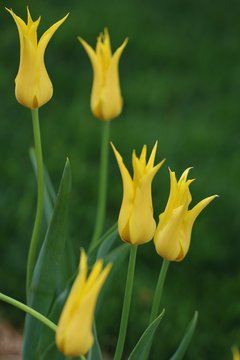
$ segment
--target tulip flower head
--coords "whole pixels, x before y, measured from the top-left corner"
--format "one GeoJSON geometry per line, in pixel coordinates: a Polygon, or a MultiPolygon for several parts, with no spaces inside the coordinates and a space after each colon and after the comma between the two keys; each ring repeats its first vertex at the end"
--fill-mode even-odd
{"type": "Polygon", "coordinates": [[[45,50],[51,38],[60,25],[64,22],[68,15],[50,27],[42,36],[38,42],[37,36],[37,29],[40,22],[40,17],[35,21],[32,20],[29,9],[27,7],[27,24],[10,9],[6,9],[12,16],[17,26],[20,40],[20,63],[18,73],[15,80],[15,94],[19,103],[31,109],[39,108],[51,99],[53,92],[53,88],[44,63],[44,56],[45,50]]]}
{"type": "Polygon", "coordinates": [[[86,354],[89,351],[93,344],[94,340],[92,332],[92,326],[95,307],[99,293],[108,275],[111,268],[111,264],[108,264],[103,270],[103,265],[102,260],[97,260],[89,276],[87,277],[88,268],[87,263],[87,257],[83,249],[81,252],[79,273],[73,285],[69,296],[66,302],[59,321],[56,336],[56,342],[59,349],[62,352],[67,356],[78,356],[86,354]]]}
{"type": "Polygon", "coordinates": [[[89,56],[93,69],[93,83],[91,97],[91,110],[95,117],[99,119],[108,121],[116,117],[121,113],[123,104],[120,87],[118,69],[119,59],[128,41],[126,38],[121,46],[117,49],[113,55],[112,54],[109,34],[106,28],[98,37],[95,52],[82,38],[78,38],[89,56]]]}
{"type": "Polygon", "coordinates": [[[118,229],[122,240],[135,245],[149,242],[154,236],[156,225],[153,215],[151,185],[155,175],[165,160],[154,166],[155,157],[157,146],[157,142],[152,151],[148,163],[146,160],[147,148],[144,144],[140,157],[137,157],[135,151],[133,151],[132,158],[132,162],[134,173],[132,179],[124,164],[121,156],[112,143],[113,150],[121,173],[123,185],[123,198],[118,221],[118,229]]]}
{"type": "Polygon", "coordinates": [[[154,238],[154,241],[157,253],[164,258],[171,261],[181,261],[187,254],[190,244],[192,228],[195,220],[200,213],[217,195],[214,195],[206,198],[201,201],[194,207],[190,210],[187,210],[192,199],[189,189],[190,184],[195,180],[187,178],[190,168],[188,168],[183,173],[178,182],[177,183],[175,172],[170,171],[170,193],[166,207],[163,213],[159,217],[159,221],[154,238]]]}

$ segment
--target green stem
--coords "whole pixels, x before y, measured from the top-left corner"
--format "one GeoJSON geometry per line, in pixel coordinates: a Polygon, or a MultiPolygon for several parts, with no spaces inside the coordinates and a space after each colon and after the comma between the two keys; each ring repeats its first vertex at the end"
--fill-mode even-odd
{"type": "Polygon", "coordinates": [[[114,360],[121,360],[124,347],[125,340],[127,328],[131,300],[132,294],[134,275],[137,250],[137,246],[135,245],[131,245],[129,261],[127,277],[125,289],[124,301],[123,304],[121,320],[119,334],[118,341],[114,358],[114,360]]]}
{"type": "Polygon", "coordinates": [[[100,237],[103,229],[105,217],[106,207],[107,180],[108,168],[109,141],[110,127],[110,120],[103,123],[102,135],[101,150],[100,171],[98,199],[97,212],[94,232],[90,246],[90,250],[92,249],[100,237]]]}
{"type": "Polygon", "coordinates": [[[57,328],[57,325],[55,324],[47,318],[40,313],[26,305],[10,297],[5,295],[2,293],[0,293],[0,300],[1,300],[10,304],[16,307],[34,317],[41,322],[47,326],[55,332],[56,332],[57,328]]]}
{"type": "MultiPolygon", "coordinates": [[[[159,310],[163,291],[163,288],[167,272],[169,265],[169,261],[165,259],[164,258],[162,264],[158,279],[157,286],[156,286],[153,300],[151,312],[149,320],[149,325],[154,321],[159,314],[159,310]]],[[[149,359],[149,355],[151,348],[151,344],[153,343],[150,343],[146,349],[144,354],[143,355],[143,360],[147,360],[149,359]]]]}
{"type": "Polygon", "coordinates": [[[157,284],[154,295],[153,301],[150,318],[149,319],[149,324],[159,315],[159,311],[161,299],[162,298],[163,288],[167,272],[169,264],[169,261],[165,259],[164,258],[162,264],[161,269],[159,275],[157,284]]]}
{"type": "Polygon", "coordinates": [[[33,109],[32,112],[33,131],[34,135],[35,150],[37,166],[37,207],[35,221],[32,234],[29,251],[28,257],[27,270],[27,294],[28,294],[30,287],[36,258],[36,254],[41,227],[43,215],[44,199],[44,174],[42,153],[41,140],[39,121],[38,109],[33,109]]]}

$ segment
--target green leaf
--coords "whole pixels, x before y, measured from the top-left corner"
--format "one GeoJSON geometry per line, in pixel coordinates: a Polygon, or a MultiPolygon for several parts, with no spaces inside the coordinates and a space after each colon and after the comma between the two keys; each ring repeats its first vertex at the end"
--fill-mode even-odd
{"type": "Polygon", "coordinates": [[[88,354],[87,360],[102,360],[102,355],[101,350],[98,339],[96,325],[94,321],[93,331],[94,337],[94,343],[89,353],[88,354]]]}
{"type": "Polygon", "coordinates": [[[58,275],[57,291],[57,295],[61,293],[66,287],[66,286],[69,282],[73,282],[71,280],[74,276],[74,280],[78,272],[78,268],[80,252],[79,251],[75,252],[73,246],[71,239],[67,239],[64,250],[64,255],[61,260],[61,269],[58,275]]]}
{"type": "MultiPolygon", "coordinates": [[[[61,293],[66,286],[66,283],[72,275],[75,270],[77,266],[77,261],[76,254],[74,250],[72,241],[66,241],[65,250],[65,255],[62,260],[61,272],[59,274],[59,288],[58,293],[61,293]]],[[[50,177],[46,167],[44,165],[44,210],[47,226],[49,226],[52,214],[56,201],[56,194],[50,177]]],[[[34,148],[30,148],[30,157],[34,170],[37,179],[37,172],[36,157],[34,148]]]]}
{"type": "Polygon", "coordinates": [[[145,351],[148,349],[152,342],[154,334],[158,327],[163,317],[165,310],[163,310],[159,316],[150,324],[141,337],[131,353],[128,359],[129,360],[140,360],[144,359],[145,351]]]}
{"type": "Polygon", "coordinates": [[[102,258],[109,250],[113,245],[117,237],[117,224],[114,224],[112,227],[107,230],[105,234],[103,234],[96,244],[88,249],[88,259],[90,264],[95,262],[97,258],[102,258]]]}
{"type": "MultiPolygon", "coordinates": [[[[53,301],[59,284],[61,272],[62,258],[64,254],[67,231],[67,225],[68,209],[71,186],[71,171],[69,162],[67,159],[64,170],[50,224],[48,228],[47,233],[39,254],[33,274],[32,282],[29,294],[28,305],[47,316],[50,308],[53,301]]],[[[42,325],[30,316],[26,316],[23,353],[23,360],[34,359],[38,359],[39,355],[38,348],[39,340],[42,330],[42,325]]]]}
{"type": "Polygon", "coordinates": [[[104,238],[101,240],[101,244],[98,250],[97,254],[97,258],[104,258],[108,252],[109,252],[118,236],[118,231],[116,227],[116,225],[114,225],[106,234],[104,238]]]}
{"type": "Polygon", "coordinates": [[[125,244],[121,244],[112,250],[107,254],[105,255],[104,259],[107,263],[109,262],[113,263],[115,268],[119,261],[120,262],[126,257],[130,250],[130,249],[129,245],[124,243],[125,244]]]}
{"type": "Polygon", "coordinates": [[[41,355],[39,360],[50,360],[48,359],[55,360],[64,360],[65,358],[65,356],[58,351],[55,344],[55,341],[52,341],[41,355]]]}
{"type": "Polygon", "coordinates": [[[195,311],[194,315],[191,321],[188,326],[181,342],[178,348],[174,354],[170,359],[171,360],[182,360],[188,348],[194,333],[196,326],[198,318],[198,313],[199,312],[195,311]]]}

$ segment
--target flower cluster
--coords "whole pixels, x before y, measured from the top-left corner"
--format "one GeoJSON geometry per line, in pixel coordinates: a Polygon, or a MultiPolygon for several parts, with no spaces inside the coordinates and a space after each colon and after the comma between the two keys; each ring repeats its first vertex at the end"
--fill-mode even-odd
{"type": "Polygon", "coordinates": [[[187,254],[190,244],[192,227],[195,220],[200,213],[217,195],[210,196],[202,200],[189,211],[188,208],[192,199],[189,188],[189,185],[194,181],[187,178],[190,168],[186,169],[183,173],[178,182],[177,182],[175,173],[169,170],[170,176],[170,192],[167,204],[163,213],[159,215],[159,222],[156,228],[153,212],[151,188],[152,180],[164,161],[154,167],[154,162],[157,144],[156,143],[146,164],[146,144],[143,148],[140,156],[138,159],[134,150],[132,157],[133,171],[133,179],[130,175],[124,164],[121,156],[114,146],[112,145],[122,177],[123,185],[123,198],[118,221],[118,228],[121,239],[134,245],[138,245],[148,242],[154,238],[154,243],[158,254],[164,258],[171,261],[181,261],[187,254]]]}
{"type": "MultiPolygon", "coordinates": [[[[165,159],[155,165],[157,146],[156,142],[147,160],[147,145],[143,146],[140,157],[133,150],[132,157],[133,176],[131,176],[118,150],[111,144],[121,174],[123,186],[123,197],[118,219],[118,231],[122,240],[131,245],[130,254],[129,269],[118,343],[114,360],[121,360],[126,332],[132,289],[137,245],[144,244],[153,240],[157,252],[166,262],[183,260],[189,249],[193,224],[200,213],[217,195],[207,197],[189,209],[192,198],[189,188],[194,179],[188,179],[190,168],[186,169],[178,180],[174,172],[169,169],[170,179],[170,192],[165,209],[159,216],[159,223],[155,222],[152,195],[152,183],[155,176],[163,164],[165,159]]],[[[55,32],[66,19],[68,14],[50,27],[38,40],[37,31],[40,21],[40,17],[34,21],[27,7],[27,24],[10,9],[6,9],[13,18],[17,26],[20,42],[20,62],[18,71],[15,81],[15,94],[19,103],[32,110],[35,141],[35,148],[38,188],[38,200],[35,224],[30,245],[27,273],[27,298],[34,302],[29,293],[36,291],[35,296],[37,307],[45,313],[49,314],[54,302],[59,300],[49,290],[49,286],[43,287],[50,267],[54,269],[59,269],[59,263],[64,256],[65,242],[62,247],[56,244],[59,238],[52,229],[65,219],[58,219],[58,224],[54,224],[54,214],[47,230],[47,236],[52,230],[55,236],[51,236],[49,248],[44,241],[38,256],[37,251],[41,245],[38,241],[42,224],[45,185],[44,180],[44,169],[41,150],[41,142],[37,110],[51,99],[53,92],[53,87],[44,63],[44,56],[47,45],[55,32]],[[43,265],[45,259],[43,255],[48,247],[48,262],[43,265]],[[43,285],[38,283],[39,279],[43,279],[43,285]],[[43,295],[42,303],[39,299],[43,295]]],[[[94,314],[98,296],[111,269],[112,265],[108,258],[107,265],[103,267],[103,260],[92,254],[90,248],[93,266],[88,275],[88,257],[83,249],[81,252],[79,270],[59,318],[57,326],[42,315],[38,316],[36,310],[33,315],[56,331],[56,344],[59,350],[67,356],[83,356],[90,350],[94,343],[93,326],[94,314]]],[[[83,38],[78,37],[90,60],[93,68],[93,81],[90,105],[93,115],[98,119],[108,122],[121,114],[123,106],[123,101],[121,93],[118,69],[120,58],[127,44],[128,39],[112,54],[110,38],[106,28],[98,37],[95,51],[83,38]]],[[[160,321],[159,308],[159,300],[156,295],[156,300],[153,304],[153,311],[150,317],[151,321],[160,321]]],[[[59,195],[57,200],[61,203],[55,212],[59,215],[66,206],[68,190],[67,186],[66,194],[59,195]]],[[[35,358],[34,345],[29,346],[26,342],[23,358],[35,358]],[[28,354],[28,345],[33,353],[28,354]]],[[[32,335],[36,327],[28,325],[27,320],[26,332],[32,340],[38,343],[37,332],[32,335]]],[[[99,206],[100,212],[95,227],[100,229],[101,234],[104,202],[99,206]]],[[[142,358],[146,358],[148,348],[151,344],[147,342],[142,358]]],[[[234,359],[239,359],[239,350],[233,349],[234,359]]],[[[101,202],[105,195],[106,184],[103,188],[101,202]]],[[[102,239],[97,238],[97,244],[92,244],[97,248],[102,239]]],[[[103,169],[107,168],[105,156],[103,169]]],[[[153,329],[144,332],[154,334],[153,329]]],[[[142,347],[143,337],[138,346],[142,347]]],[[[62,231],[59,230],[59,237],[62,237],[62,231]]],[[[162,276],[160,283],[163,285],[164,280],[162,276]]],[[[106,148],[110,145],[107,138],[106,148]]],[[[104,251],[109,248],[108,243],[104,251]]],[[[33,311],[27,310],[32,315],[33,311]]]]}

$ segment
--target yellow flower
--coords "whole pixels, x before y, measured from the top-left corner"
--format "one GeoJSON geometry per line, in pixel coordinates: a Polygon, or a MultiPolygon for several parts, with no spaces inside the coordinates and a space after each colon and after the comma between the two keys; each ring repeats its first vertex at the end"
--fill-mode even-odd
{"type": "Polygon", "coordinates": [[[159,217],[159,221],[154,238],[154,241],[157,253],[164,258],[171,261],[181,261],[187,254],[190,244],[192,227],[197,217],[200,213],[217,195],[211,196],[206,198],[201,201],[194,207],[190,210],[187,209],[192,199],[189,189],[189,185],[195,180],[187,178],[190,168],[187,168],[177,183],[175,172],[170,171],[170,192],[167,204],[164,212],[159,217]]]}
{"type": "Polygon", "coordinates": [[[120,87],[118,69],[118,65],[120,57],[128,41],[126,38],[121,46],[117,49],[113,55],[111,50],[110,37],[106,28],[102,34],[98,37],[95,52],[82,38],[78,37],[79,40],[88,54],[93,67],[93,83],[91,97],[91,110],[95,117],[104,120],[111,120],[116,117],[121,113],[123,104],[120,87]]]}
{"type": "Polygon", "coordinates": [[[144,144],[140,157],[137,157],[135,151],[133,151],[132,162],[134,174],[132,179],[124,164],[121,156],[112,143],[112,145],[118,164],[121,173],[123,184],[123,198],[118,221],[118,229],[122,240],[135,245],[138,244],[142,244],[150,241],[154,236],[156,225],[153,214],[151,187],[152,180],[164,161],[155,166],[154,167],[154,162],[157,146],[157,142],[152,151],[148,162],[146,162],[146,156],[147,148],[144,144]]]}
{"type": "Polygon", "coordinates": [[[235,346],[232,347],[233,360],[240,360],[240,354],[238,348],[235,346]]]}
{"type": "Polygon", "coordinates": [[[31,109],[39,108],[51,99],[53,92],[53,88],[44,63],[44,56],[45,50],[51,38],[60,25],[64,22],[68,15],[50,27],[42,36],[38,42],[37,36],[37,29],[40,22],[40,17],[34,22],[27,7],[27,13],[28,17],[27,24],[10,9],[6,9],[12,16],[17,26],[20,40],[20,63],[18,73],[15,80],[15,94],[19,103],[31,109]]]}
{"type": "Polygon", "coordinates": [[[99,293],[108,275],[111,268],[111,264],[108,264],[103,270],[103,264],[102,260],[97,260],[90,274],[87,279],[88,266],[87,263],[87,257],[84,250],[82,250],[80,260],[79,273],[73,285],[69,296],[65,304],[64,308],[60,317],[56,334],[56,342],[59,349],[62,352],[67,356],[78,356],[86,354],[89,351],[93,344],[94,340],[92,332],[92,325],[95,307],[99,293]]]}

